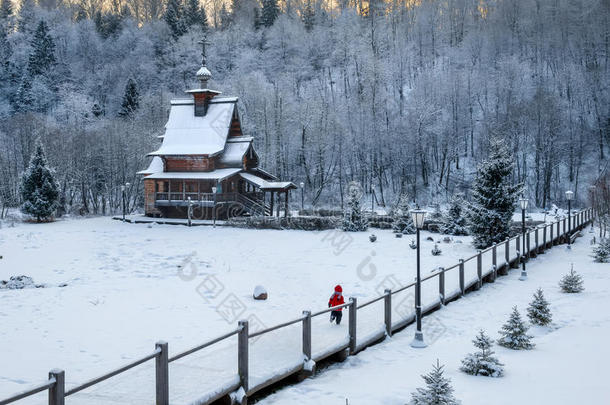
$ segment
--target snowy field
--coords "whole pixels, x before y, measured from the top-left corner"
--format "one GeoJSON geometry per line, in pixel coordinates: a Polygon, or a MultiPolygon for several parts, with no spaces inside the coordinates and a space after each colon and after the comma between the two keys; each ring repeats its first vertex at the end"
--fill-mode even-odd
{"type": "MultiPolygon", "coordinates": [[[[270,326],[300,316],[303,310],[324,309],[335,284],[342,284],[346,297],[357,297],[360,302],[378,296],[387,287],[407,284],[415,278],[415,251],[407,247],[413,237],[396,238],[390,231],[372,230],[379,238],[373,245],[368,239],[369,233],[282,231],[161,225],[127,224],[105,218],[60,221],[48,224],[20,224],[0,229],[0,280],[24,273],[46,288],[0,291],[0,341],[12,350],[5,351],[0,366],[0,399],[44,380],[49,369],[56,367],[65,369],[68,388],[150,353],[159,339],[169,341],[170,356],[236,328],[237,319],[250,319],[252,329],[270,326]],[[265,286],[270,294],[267,301],[253,301],[252,292],[257,284],[265,286]]],[[[218,345],[170,364],[170,398],[173,403],[187,403],[219,386],[234,382],[236,377],[236,338],[231,338],[218,345]]],[[[251,387],[279,370],[302,363],[299,324],[251,341],[250,356],[251,387]]],[[[69,402],[81,404],[123,403],[127,404],[148,403],[154,396],[154,363],[149,363],[75,395],[69,402]]],[[[439,266],[448,266],[475,253],[466,236],[438,246],[444,251],[440,257],[430,255],[435,242],[425,241],[428,235],[439,241],[441,235],[422,232],[423,277],[439,266]]],[[[313,319],[313,354],[347,340],[347,313],[342,326],[329,326],[326,316],[313,319]]],[[[359,340],[382,329],[383,303],[379,302],[357,312],[359,340]]],[[[513,274],[485,291],[485,300],[505,298],[502,291],[493,292],[517,276],[513,274]]],[[[422,300],[426,303],[437,297],[437,285],[435,281],[423,285],[422,300]]],[[[393,300],[393,313],[398,305],[412,311],[413,295],[398,295],[393,300]]],[[[507,312],[483,311],[484,320],[500,325],[507,312]]],[[[421,358],[425,366],[408,368],[415,376],[428,370],[429,358],[421,358]]],[[[448,329],[440,341],[455,334],[453,323],[460,319],[442,322],[448,329]]],[[[457,284],[456,271],[447,274],[447,292],[457,284]]],[[[336,388],[329,398],[350,397],[349,393],[336,388]]],[[[415,378],[406,385],[393,387],[406,392],[420,380],[415,378]]],[[[408,343],[411,333],[407,331],[392,340],[408,343]]],[[[472,331],[463,329],[461,338],[468,346],[472,331]]],[[[466,265],[467,280],[476,275],[476,268],[466,265]]],[[[340,367],[350,368],[361,360],[359,355],[340,367]]],[[[417,356],[407,361],[411,364],[422,354],[402,351],[401,355],[417,356]]],[[[41,395],[23,403],[43,403],[45,396],[41,395]]],[[[540,258],[535,263],[555,255],[559,248],[540,258]]],[[[482,305],[463,307],[468,313],[482,305]]],[[[390,350],[387,361],[395,355],[390,350]]],[[[365,355],[379,349],[366,350],[365,355]]]]}
{"type": "Polygon", "coordinates": [[[586,232],[569,251],[562,245],[531,261],[528,268],[529,279],[524,282],[518,280],[520,272],[513,269],[507,277],[501,277],[493,284],[486,284],[483,289],[453,303],[423,320],[425,333],[431,317],[445,326],[444,332],[426,349],[414,349],[409,346],[414,334],[412,326],[380,344],[366,350],[342,363],[334,365],[315,378],[279,391],[261,402],[267,405],[296,403],[303,404],[345,404],[347,398],[350,405],[366,404],[401,405],[410,400],[410,393],[425,385],[420,375],[429,372],[438,358],[445,367],[445,376],[451,378],[456,398],[469,405],[534,404],[608,404],[610,400],[607,366],[610,362],[610,348],[608,344],[610,333],[610,264],[593,263],[590,257],[590,233],[586,232]],[[505,376],[499,379],[469,376],[459,371],[460,363],[467,353],[476,351],[470,342],[481,327],[495,339],[499,336],[497,332],[508,317],[513,305],[517,305],[524,319],[527,306],[537,287],[542,287],[551,307],[553,322],[551,327],[537,327],[530,329],[536,347],[530,351],[514,351],[494,345],[495,354],[505,365],[505,376]],[[568,272],[572,261],[575,269],[584,277],[585,292],[578,294],[563,294],[557,286],[561,276],[568,272]]]}
{"type": "MultiPolygon", "coordinates": [[[[126,224],[106,218],[92,218],[41,224],[18,223],[14,228],[5,225],[0,231],[0,280],[24,273],[47,288],[0,291],[0,340],[4,348],[0,365],[0,399],[45,379],[49,368],[65,368],[68,388],[151,352],[157,340],[169,341],[170,356],[235,328],[238,320],[254,316],[267,327],[300,316],[302,311],[324,309],[336,283],[342,284],[346,298],[352,296],[362,300],[377,296],[389,282],[405,284],[414,279],[415,251],[407,246],[414,237],[395,238],[391,231],[374,230],[379,239],[373,244],[368,240],[369,232],[362,233],[286,231],[160,225],[126,224]],[[269,291],[268,301],[254,301],[251,294],[258,283],[269,291]],[[237,302],[237,310],[231,311],[227,304],[237,302]],[[184,260],[191,257],[192,266],[184,260]]],[[[299,325],[262,338],[251,347],[251,373],[253,382],[291,361],[300,362],[300,329],[299,325]],[[265,345],[273,345],[277,364],[258,360],[270,358],[265,345]],[[285,347],[278,347],[277,342],[287,342],[285,347]]],[[[467,238],[461,238],[465,243],[441,243],[442,256],[431,256],[434,242],[424,241],[429,234],[422,232],[424,275],[441,265],[450,265],[474,252],[467,238]]],[[[202,359],[210,355],[217,367],[196,392],[234,379],[236,350],[234,338],[224,353],[201,353],[202,359]]],[[[314,336],[313,351],[321,351],[327,344],[344,342],[347,334],[347,321],[332,330],[325,316],[313,319],[314,336]]],[[[373,333],[382,327],[383,302],[359,312],[359,333],[366,333],[365,323],[373,333]]],[[[191,393],[185,388],[172,396],[189,402],[191,393]]],[[[177,382],[172,378],[172,388],[188,385],[188,381],[177,382]]],[[[154,387],[151,379],[146,389],[153,399],[154,387]]]]}

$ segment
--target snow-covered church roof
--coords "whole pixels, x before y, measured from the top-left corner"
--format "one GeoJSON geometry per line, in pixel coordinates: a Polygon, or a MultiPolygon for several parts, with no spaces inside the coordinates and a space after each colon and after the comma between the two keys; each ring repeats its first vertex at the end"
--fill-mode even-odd
{"type": "Polygon", "coordinates": [[[149,154],[151,156],[176,155],[201,155],[214,156],[224,151],[232,120],[237,101],[237,97],[215,97],[210,100],[206,115],[197,117],[194,112],[195,104],[193,100],[180,99],[172,100],[169,118],[165,128],[162,145],[158,150],[149,154]]]}

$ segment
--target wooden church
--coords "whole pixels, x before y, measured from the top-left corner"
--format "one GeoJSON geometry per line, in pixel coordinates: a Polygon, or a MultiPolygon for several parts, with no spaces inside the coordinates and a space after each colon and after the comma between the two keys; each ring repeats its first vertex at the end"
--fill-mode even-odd
{"type": "Polygon", "coordinates": [[[280,216],[280,202],[283,197],[284,212],[286,216],[290,190],[297,188],[292,182],[281,182],[274,176],[260,169],[258,156],[253,145],[253,138],[242,133],[237,105],[238,97],[222,97],[219,91],[209,89],[207,84],[212,75],[206,66],[205,40],[200,42],[202,46],[202,65],[196,74],[200,87],[188,91],[190,98],[172,100],[169,117],[159,149],[147,155],[153,157],[148,168],[138,173],[144,176],[145,214],[149,216],[178,217],[186,218],[190,206],[193,218],[220,218],[241,215],[273,215],[274,207],[280,216]]]}

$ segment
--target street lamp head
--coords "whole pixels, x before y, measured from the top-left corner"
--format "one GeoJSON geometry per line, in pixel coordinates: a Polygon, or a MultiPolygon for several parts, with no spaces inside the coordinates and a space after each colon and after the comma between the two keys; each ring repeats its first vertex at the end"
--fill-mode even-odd
{"type": "Polygon", "coordinates": [[[520,206],[522,210],[526,210],[528,206],[528,199],[527,199],[523,197],[519,199],[520,206]]]}
{"type": "Polygon", "coordinates": [[[212,188],[212,193],[216,194],[215,193],[217,192],[217,188],[218,187],[214,186],[212,188]]]}
{"type": "Polygon", "coordinates": [[[305,183],[304,182],[300,182],[300,187],[303,189],[305,185],[305,183]]]}
{"type": "Polygon", "coordinates": [[[124,192],[125,190],[125,185],[121,185],[121,191],[124,192]]]}
{"type": "Polygon", "coordinates": [[[125,187],[129,187],[130,185],[129,181],[128,183],[127,181],[125,184],[125,187]]]}
{"type": "Polygon", "coordinates": [[[423,228],[425,216],[427,212],[424,210],[418,209],[414,209],[416,210],[411,210],[412,219],[414,224],[417,229],[421,229],[423,228]]]}
{"type": "Polygon", "coordinates": [[[574,193],[570,190],[569,190],[565,192],[567,200],[569,200],[569,201],[573,199],[573,197],[574,193]]]}

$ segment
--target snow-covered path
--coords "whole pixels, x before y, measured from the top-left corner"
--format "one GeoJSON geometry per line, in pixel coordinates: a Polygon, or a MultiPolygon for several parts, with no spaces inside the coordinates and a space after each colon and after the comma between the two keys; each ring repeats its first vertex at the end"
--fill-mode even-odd
{"type": "Polygon", "coordinates": [[[464,404],[607,404],[610,399],[607,365],[610,361],[610,347],[607,340],[610,335],[610,265],[594,263],[590,257],[590,233],[586,232],[569,251],[563,244],[529,262],[528,281],[518,281],[519,271],[515,270],[477,292],[472,293],[424,319],[424,335],[427,324],[440,322],[445,328],[444,333],[426,349],[413,349],[409,345],[414,333],[412,326],[380,344],[348,358],[344,363],[333,365],[314,378],[281,390],[260,402],[267,405],[297,403],[301,404],[344,403],[347,397],[350,405],[401,404],[408,402],[411,392],[424,385],[420,375],[429,372],[437,358],[446,366],[446,375],[452,379],[456,397],[464,404]],[[541,286],[550,302],[553,315],[553,327],[531,329],[536,347],[530,351],[514,351],[495,346],[496,354],[505,365],[506,377],[496,379],[469,376],[459,371],[460,361],[468,353],[474,351],[471,341],[479,329],[483,328],[487,333],[496,338],[513,305],[517,305],[523,317],[534,291],[541,286]],[[557,284],[562,275],[568,272],[572,261],[576,270],[584,276],[585,290],[582,294],[562,294],[557,284]]]}

